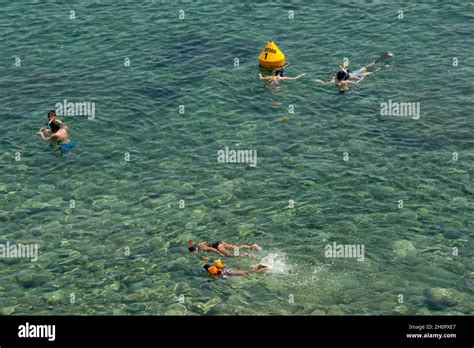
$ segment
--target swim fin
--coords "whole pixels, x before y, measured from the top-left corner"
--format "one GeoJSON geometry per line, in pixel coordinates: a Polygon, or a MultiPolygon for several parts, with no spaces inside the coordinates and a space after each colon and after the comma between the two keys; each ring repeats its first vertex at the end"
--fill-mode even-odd
{"type": "Polygon", "coordinates": [[[380,56],[380,57],[375,60],[375,63],[377,63],[384,59],[394,57],[394,54],[393,53],[389,51],[387,51],[383,52],[380,56]]]}

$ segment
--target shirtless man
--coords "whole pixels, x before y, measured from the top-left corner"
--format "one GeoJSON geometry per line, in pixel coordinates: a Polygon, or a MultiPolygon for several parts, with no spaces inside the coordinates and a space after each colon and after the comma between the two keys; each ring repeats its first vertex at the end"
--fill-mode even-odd
{"type": "Polygon", "coordinates": [[[67,132],[66,128],[61,128],[60,124],[56,121],[52,121],[49,123],[50,129],[45,128],[41,128],[36,134],[40,136],[42,140],[49,141],[54,140],[58,142],[62,153],[64,154],[68,152],[75,147],[76,143],[75,141],[70,139],[67,132]],[[47,138],[44,134],[51,131],[51,135],[47,138]]]}

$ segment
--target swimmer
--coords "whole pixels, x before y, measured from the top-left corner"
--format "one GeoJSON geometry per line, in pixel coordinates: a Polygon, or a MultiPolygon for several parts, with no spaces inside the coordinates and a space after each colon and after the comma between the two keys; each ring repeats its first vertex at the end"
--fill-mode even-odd
{"type": "Polygon", "coordinates": [[[213,276],[220,276],[224,277],[231,276],[240,276],[258,272],[265,271],[269,267],[261,264],[258,264],[255,268],[248,270],[243,270],[226,268],[226,265],[222,264],[221,260],[215,260],[213,264],[206,264],[202,266],[202,269],[206,271],[213,276]]]}
{"type": "Polygon", "coordinates": [[[43,140],[47,141],[54,140],[58,142],[62,152],[64,154],[70,151],[76,145],[75,141],[70,139],[67,132],[66,128],[61,128],[59,123],[55,121],[52,121],[49,123],[50,129],[45,128],[41,128],[36,134],[40,136],[43,140]],[[48,137],[44,136],[47,131],[53,133],[48,137]]]}
{"type": "Polygon", "coordinates": [[[360,68],[352,73],[349,70],[347,66],[340,66],[340,70],[336,74],[330,81],[326,82],[319,80],[314,80],[322,84],[334,83],[338,88],[339,86],[339,91],[343,92],[349,89],[349,84],[356,84],[362,81],[365,77],[370,75],[381,69],[380,68],[373,72],[366,72],[367,67],[371,66],[373,63],[365,67],[360,68]]]}
{"type": "Polygon", "coordinates": [[[350,72],[347,62],[339,66],[339,71],[335,74],[330,81],[326,82],[322,80],[316,80],[314,81],[323,84],[330,84],[334,83],[338,87],[340,92],[343,92],[349,89],[349,84],[356,84],[362,81],[366,77],[373,74],[378,71],[382,69],[381,67],[369,73],[366,69],[380,62],[382,59],[392,57],[395,55],[389,51],[383,53],[380,57],[371,63],[354,71],[355,72],[350,72]]]}
{"type": "Polygon", "coordinates": [[[273,83],[278,83],[279,81],[290,80],[295,80],[300,78],[305,75],[304,73],[299,75],[295,77],[285,77],[284,74],[284,69],[282,68],[275,70],[275,75],[263,76],[260,74],[259,73],[259,77],[261,80],[265,80],[270,81],[273,83]]]}
{"type": "Polygon", "coordinates": [[[236,250],[241,249],[250,249],[260,251],[261,247],[256,244],[250,245],[234,245],[223,241],[219,241],[212,243],[201,242],[194,246],[192,243],[192,240],[189,240],[189,246],[188,250],[192,253],[200,250],[207,252],[215,252],[221,256],[234,257],[232,256],[239,257],[247,257],[251,255],[248,252],[240,253],[235,252],[236,250]]]}

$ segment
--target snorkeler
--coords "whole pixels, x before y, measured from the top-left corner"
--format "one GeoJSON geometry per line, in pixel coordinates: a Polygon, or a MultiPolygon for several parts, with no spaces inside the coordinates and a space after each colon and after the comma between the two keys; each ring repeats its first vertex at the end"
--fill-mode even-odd
{"type": "MultiPolygon", "coordinates": [[[[209,264],[207,263],[202,266],[202,269],[206,271],[213,276],[224,276],[222,277],[231,276],[237,276],[246,275],[252,273],[260,272],[268,269],[268,266],[263,265],[259,263],[255,268],[248,270],[243,270],[226,268],[226,265],[222,263],[220,259],[213,261],[213,264],[209,264]]],[[[205,263],[209,260],[205,259],[205,263]]]]}
{"type": "Polygon", "coordinates": [[[350,71],[348,63],[346,62],[339,66],[339,69],[336,74],[330,81],[326,82],[322,80],[316,80],[314,81],[323,84],[330,84],[334,83],[338,87],[340,92],[344,92],[349,88],[349,84],[356,84],[363,80],[367,76],[371,75],[378,71],[382,69],[381,67],[369,73],[366,69],[380,62],[382,59],[394,57],[394,53],[387,51],[382,53],[380,57],[371,63],[352,72],[350,71]]]}
{"type": "Polygon", "coordinates": [[[223,241],[219,241],[212,243],[201,242],[194,246],[192,243],[192,240],[189,240],[189,246],[188,250],[191,252],[195,252],[200,250],[207,252],[214,252],[222,256],[226,256],[231,257],[233,256],[238,257],[247,257],[251,255],[247,252],[241,253],[238,252],[239,249],[250,249],[260,251],[261,247],[256,244],[250,245],[234,245],[223,241]]]}
{"type": "Polygon", "coordinates": [[[275,75],[263,76],[260,73],[259,76],[261,80],[264,80],[270,81],[273,83],[278,83],[279,81],[290,80],[295,80],[300,78],[305,75],[304,73],[299,75],[295,77],[288,77],[284,76],[284,68],[280,68],[275,71],[275,75]]]}
{"type": "Polygon", "coordinates": [[[68,152],[75,147],[76,143],[75,141],[70,139],[66,129],[65,128],[61,128],[60,124],[56,121],[52,121],[49,123],[50,129],[45,128],[41,128],[36,134],[40,136],[43,140],[48,141],[53,140],[58,141],[60,147],[63,154],[68,152]],[[47,131],[53,133],[48,137],[44,136],[47,131]]]}

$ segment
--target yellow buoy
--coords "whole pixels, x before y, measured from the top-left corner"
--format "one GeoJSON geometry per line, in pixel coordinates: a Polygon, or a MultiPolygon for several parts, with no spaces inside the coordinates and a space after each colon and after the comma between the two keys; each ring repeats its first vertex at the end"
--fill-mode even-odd
{"type": "Polygon", "coordinates": [[[283,53],[277,46],[273,41],[269,41],[259,56],[259,66],[266,69],[271,69],[283,67],[285,63],[285,57],[283,53]]]}

